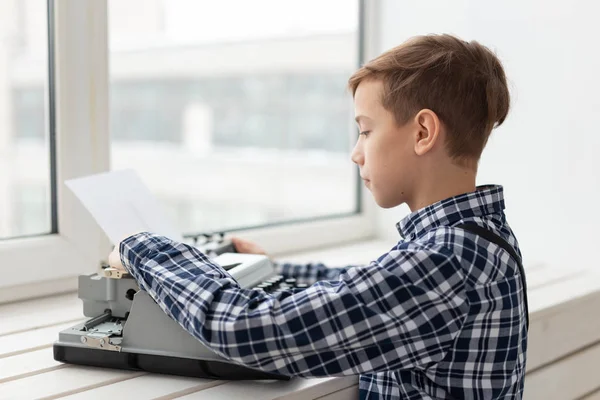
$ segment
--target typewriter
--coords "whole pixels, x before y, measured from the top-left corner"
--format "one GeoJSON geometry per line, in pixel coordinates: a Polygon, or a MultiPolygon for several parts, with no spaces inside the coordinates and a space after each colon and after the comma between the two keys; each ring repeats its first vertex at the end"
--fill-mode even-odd
{"type": "MultiPolygon", "coordinates": [[[[139,290],[136,282],[129,274],[104,266],[102,273],[80,276],[78,283],[78,296],[83,302],[83,314],[91,319],[60,332],[53,347],[55,360],[66,363],[102,367],[143,371],[193,377],[236,380],[255,380],[266,379],[289,380],[287,376],[264,372],[233,363],[215,353],[183,329],[178,323],[167,316],[147,293],[139,290]]],[[[198,247],[233,276],[243,288],[255,288],[273,293],[289,288],[303,288],[307,285],[277,274],[275,267],[266,256],[235,253],[234,245],[221,234],[217,240],[211,240],[198,247]]]]}

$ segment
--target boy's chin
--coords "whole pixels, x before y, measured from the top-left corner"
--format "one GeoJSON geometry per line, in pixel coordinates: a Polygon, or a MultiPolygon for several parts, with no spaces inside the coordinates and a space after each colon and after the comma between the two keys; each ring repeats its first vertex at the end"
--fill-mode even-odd
{"type": "Polygon", "coordinates": [[[374,192],[373,195],[375,201],[378,206],[384,209],[387,209],[396,207],[406,202],[402,199],[392,198],[387,198],[384,196],[377,196],[374,192]]]}

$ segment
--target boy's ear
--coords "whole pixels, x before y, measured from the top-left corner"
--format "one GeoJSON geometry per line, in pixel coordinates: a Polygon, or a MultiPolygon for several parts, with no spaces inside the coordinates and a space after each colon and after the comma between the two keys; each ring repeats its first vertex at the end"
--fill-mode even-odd
{"type": "Polygon", "coordinates": [[[423,155],[430,151],[439,139],[440,135],[441,123],[436,113],[429,109],[422,109],[417,114],[414,119],[417,129],[415,140],[415,145],[414,150],[417,155],[423,155]]]}

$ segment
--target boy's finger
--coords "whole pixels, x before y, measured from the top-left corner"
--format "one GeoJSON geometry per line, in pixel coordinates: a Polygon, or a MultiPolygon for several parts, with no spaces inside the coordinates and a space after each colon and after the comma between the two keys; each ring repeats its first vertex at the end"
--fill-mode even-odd
{"type": "Polygon", "coordinates": [[[248,243],[242,239],[241,239],[237,237],[231,237],[230,239],[232,242],[237,251],[242,253],[248,250],[248,243]]]}
{"type": "Polygon", "coordinates": [[[231,237],[230,239],[231,241],[237,249],[241,248],[245,246],[245,241],[237,237],[231,237]]]}

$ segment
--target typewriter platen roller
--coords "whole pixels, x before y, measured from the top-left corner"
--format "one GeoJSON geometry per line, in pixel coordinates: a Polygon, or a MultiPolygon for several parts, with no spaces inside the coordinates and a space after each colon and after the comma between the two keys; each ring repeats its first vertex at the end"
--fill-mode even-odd
{"type": "MultiPolygon", "coordinates": [[[[78,297],[83,301],[83,314],[91,319],[58,333],[60,338],[54,344],[54,359],[61,362],[92,366],[134,370],[194,377],[237,380],[252,379],[271,379],[288,380],[287,376],[264,372],[235,364],[216,354],[187,332],[176,322],[167,316],[146,292],[140,291],[134,278],[106,267],[101,274],[83,275],[79,277],[78,297]]],[[[222,240],[216,246],[212,244],[205,252],[230,273],[243,288],[259,288],[268,292],[274,292],[288,288],[305,286],[277,275],[275,268],[267,256],[221,252],[234,250],[232,244],[222,240]]]]}

